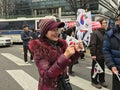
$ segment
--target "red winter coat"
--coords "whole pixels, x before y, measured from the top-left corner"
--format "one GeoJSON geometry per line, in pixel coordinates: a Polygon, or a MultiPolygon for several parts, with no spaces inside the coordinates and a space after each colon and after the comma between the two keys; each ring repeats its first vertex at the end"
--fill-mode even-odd
{"type": "MultiPolygon", "coordinates": [[[[71,59],[66,58],[63,54],[65,52],[67,45],[65,41],[60,39],[59,38],[57,46],[58,50],[55,49],[53,45],[49,43],[44,39],[40,39],[38,40],[34,40],[29,43],[29,47],[30,49],[34,54],[34,59],[38,69],[40,77],[38,88],[38,90],[58,90],[57,85],[57,79],[59,75],[64,73],[65,75],[66,71],[66,67],[71,63],[71,59]]],[[[73,56],[76,56],[76,60],[79,57],[80,53],[77,53],[73,56]]]]}

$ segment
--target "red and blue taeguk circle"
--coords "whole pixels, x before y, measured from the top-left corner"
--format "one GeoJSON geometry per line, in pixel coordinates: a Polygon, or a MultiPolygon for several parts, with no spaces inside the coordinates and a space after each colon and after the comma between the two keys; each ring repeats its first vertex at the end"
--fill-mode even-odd
{"type": "Polygon", "coordinates": [[[80,18],[80,24],[84,25],[84,16],[86,15],[82,15],[80,18]]]}

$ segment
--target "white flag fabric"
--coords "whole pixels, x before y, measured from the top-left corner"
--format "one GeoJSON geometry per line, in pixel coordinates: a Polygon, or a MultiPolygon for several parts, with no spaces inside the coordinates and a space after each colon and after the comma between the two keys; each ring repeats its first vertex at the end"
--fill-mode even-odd
{"type": "Polygon", "coordinates": [[[103,71],[99,64],[97,62],[94,67],[94,73],[92,77],[93,78],[95,78],[97,74],[102,73],[103,73],[103,71]]]}
{"type": "MultiPolygon", "coordinates": [[[[90,11],[88,12],[84,12],[86,11],[82,9],[78,9],[77,15],[76,28],[76,29],[79,33],[77,34],[81,34],[83,32],[79,32],[79,30],[83,30],[87,31],[87,32],[82,39],[82,40],[86,46],[89,46],[90,40],[90,34],[92,31],[92,23],[91,12],[90,11]]],[[[81,35],[76,35],[79,36],[81,35]]]]}
{"type": "Polygon", "coordinates": [[[76,34],[77,34],[77,38],[78,40],[82,40],[84,32],[80,30],[78,30],[76,34]]]}
{"type": "Polygon", "coordinates": [[[84,37],[82,41],[83,41],[86,46],[89,46],[90,42],[91,35],[92,31],[91,30],[87,31],[87,32],[84,37]]]}
{"type": "Polygon", "coordinates": [[[91,16],[91,12],[89,11],[90,12],[85,12],[85,10],[83,9],[78,9],[77,16],[76,24],[76,28],[77,32],[79,30],[92,30],[91,19],[92,21],[91,16]]]}
{"type": "Polygon", "coordinates": [[[85,14],[85,21],[86,27],[88,31],[91,30],[92,32],[92,20],[91,11],[87,12],[85,14]]]}
{"type": "Polygon", "coordinates": [[[85,25],[84,21],[85,17],[84,18],[85,12],[85,10],[83,9],[78,9],[77,14],[76,27],[77,32],[79,30],[81,30],[81,28],[85,28],[84,25],[85,25]]]}
{"type": "Polygon", "coordinates": [[[68,45],[69,45],[73,44],[76,45],[76,43],[80,42],[76,39],[74,38],[76,37],[68,36],[67,34],[66,41],[68,45]]]}
{"type": "MultiPolygon", "coordinates": [[[[68,36],[66,37],[66,41],[69,47],[69,45],[76,45],[77,46],[79,44],[76,44],[83,41],[80,39],[78,40],[74,38],[76,37],[68,36]]],[[[83,52],[84,50],[84,46],[82,50],[83,52]]],[[[83,47],[83,44],[82,45],[83,47]]]]}

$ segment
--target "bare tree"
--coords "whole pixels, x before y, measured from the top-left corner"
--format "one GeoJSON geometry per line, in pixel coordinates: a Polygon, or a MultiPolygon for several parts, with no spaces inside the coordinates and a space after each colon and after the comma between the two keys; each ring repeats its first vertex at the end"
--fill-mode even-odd
{"type": "Polygon", "coordinates": [[[0,0],[0,16],[3,16],[3,0],[0,0]]]}
{"type": "Polygon", "coordinates": [[[28,2],[24,0],[19,1],[21,2],[16,2],[15,5],[14,11],[14,15],[21,15],[19,16],[27,15],[31,15],[32,12],[30,7],[29,2],[28,2]]]}
{"type": "Polygon", "coordinates": [[[14,7],[14,0],[0,0],[0,14],[2,18],[4,16],[6,18],[10,16],[11,15],[12,15],[14,7]]]}
{"type": "Polygon", "coordinates": [[[77,13],[77,9],[81,7],[80,6],[78,3],[79,3],[78,0],[65,0],[69,3],[72,13],[73,11],[75,15],[77,13]]]}

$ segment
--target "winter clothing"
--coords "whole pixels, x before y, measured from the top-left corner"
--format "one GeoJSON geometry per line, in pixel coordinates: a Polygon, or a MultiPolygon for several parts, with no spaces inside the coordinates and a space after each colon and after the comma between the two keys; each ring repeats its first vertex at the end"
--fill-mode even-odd
{"type": "Polygon", "coordinates": [[[30,41],[30,32],[28,31],[23,31],[21,34],[21,38],[23,41],[23,46],[28,46],[28,42],[30,41]]]}
{"type": "Polygon", "coordinates": [[[94,69],[96,62],[97,61],[103,70],[104,71],[105,68],[104,61],[103,53],[102,52],[102,48],[104,39],[103,36],[104,38],[105,30],[101,28],[96,30],[92,33],[90,43],[90,50],[91,56],[96,56],[96,61],[94,60],[92,60],[92,64],[91,77],[92,83],[97,84],[100,82],[101,83],[105,82],[105,74],[103,71],[103,73],[99,74],[97,74],[95,78],[92,78],[92,77],[94,73],[94,69]],[[99,80],[98,78],[99,75],[99,80]],[[102,37],[103,39],[101,39],[102,37]]]}
{"type": "MultiPolygon", "coordinates": [[[[30,32],[28,31],[23,31],[21,34],[21,38],[23,41],[23,45],[24,57],[24,61],[27,62],[28,61],[27,56],[28,51],[31,53],[31,51],[29,50],[28,43],[30,40],[30,32]]],[[[31,55],[30,58],[31,61],[33,58],[32,53],[31,55]]],[[[23,27],[28,27],[26,26],[25,26],[23,27]]]]}
{"type": "Polygon", "coordinates": [[[37,39],[38,39],[38,35],[39,36],[37,31],[32,31],[30,34],[30,35],[32,38],[32,40],[37,39]]]}
{"type": "Polygon", "coordinates": [[[106,35],[103,48],[103,51],[106,64],[110,70],[113,66],[116,66],[120,72],[120,31],[115,30],[111,30],[107,32],[106,35]]]}
{"type": "MultiPolygon", "coordinates": [[[[38,90],[58,90],[57,85],[57,80],[59,76],[59,75],[63,75],[64,76],[67,72],[66,73],[67,67],[71,62],[71,59],[65,57],[63,53],[64,53],[67,47],[67,43],[64,40],[60,39],[59,40],[55,42],[56,41],[52,41],[46,38],[41,38],[43,37],[39,38],[39,40],[35,40],[31,41],[29,46],[31,50],[34,54],[34,59],[38,69],[40,77],[38,88],[38,90]]],[[[77,58],[78,58],[80,54],[78,53],[80,52],[76,52],[73,56],[77,58]]]]}
{"type": "MultiPolygon", "coordinates": [[[[111,30],[110,30],[106,33],[105,40],[103,46],[103,52],[105,60],[105,62],[108,68],[111,70],[113,66],[117,67],[117,68],[120,74],[120,29],[117,25],[116,27],[111,30]]],[[[112,85],[112,90],[119,90],[120,88],[120,82],[115,74],[113,74],[113,78],[112,83],[113,87],[112,85]]]]}

